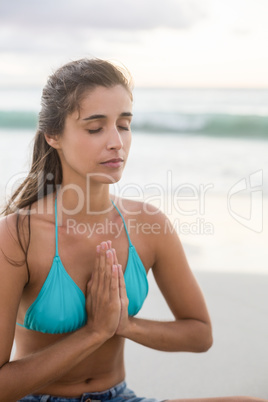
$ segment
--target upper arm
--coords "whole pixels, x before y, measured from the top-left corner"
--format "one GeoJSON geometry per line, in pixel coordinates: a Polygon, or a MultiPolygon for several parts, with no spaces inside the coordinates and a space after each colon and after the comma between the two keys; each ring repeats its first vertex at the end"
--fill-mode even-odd
{"type": "Polygon", "coordinates": [[[152,270],[156,281],[167,303],[176,319],[185,319],[190,318],[199,320],[206,323],[210,324],[210,319],[204,298],[201,290],[190,268],[181,243],[179,238],[175,230],[166,216],[160,212],[156,214],[154,219],[158,222],[161,229],[160,233],[154,236],[155,254],[155,261],[152,270]]]}
{"type": "Polygon", "coordinates": [[[16,238],[16,231],[15,216],[11,215],[0,220],[0,304],[0,331],[1,335],[0,350],[0,367],[9,360],[13,342],[17,313],[23,289],[28,279],[26,264],[15,264],[12,262],[20,262],[25,258],[16,238]]]}

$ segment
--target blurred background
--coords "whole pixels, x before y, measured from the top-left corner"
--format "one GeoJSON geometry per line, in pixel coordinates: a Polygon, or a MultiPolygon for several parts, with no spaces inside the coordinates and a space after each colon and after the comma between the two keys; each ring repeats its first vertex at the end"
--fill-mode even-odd
{"type": "MultiPolygon", "coordinates": [[[[48,76],[62,64],[82,57],[100,57],[127,66],[135,81],[134,98],[133,145],[124,177],[113,189],[118,195],[144,200],[160,207],[167,215],[179,234],[190,264],[203,287],[216,325],[226,319],[223,300],[220,309],[213,310],[218,287],[224,282],[231,294],[254,294],[252,318],[258,316],[257,327],[267,321],[267,297],[262,286],[267,285],[268,262],[268,180],[268,54],[266,49],[268,41],[268,2],[264,0],[113,0],[64,0],[37,2],[33,0],[9,1],[0,0],[0,203],[27,173],[32,142],[36,127],[42,89],[48,76]],[[234,283],[241,287],[232,288],[234,283]]],[[[230,361],[223,362],[224,374],[219,374],[214,391],[227,390],[257,392],[264,398],[268,393],[258,373],[250,383],[249,378],[259,372],[254,365],[261,358],[262,348],[250,360],[251,372],[237,380],[230,370],[230,361]]],[[[208,396],[213,390],[203,377],[207,370],[199,371],[200,383],[194,385],[188,380],[197,364],[188,359],[183,361],[184,372],[179,372],[183,379],[179,386],[175,386],[175,378],[169,373],[174,398],[179,391],[187,396],[208,396]]],[[[140,391],[145,392],[141,378],[137,373],[134,384],[140,391]]],[[[248,350],[248,345],[239,343],[241,356],[248,350]]],[[[237,337],[229,340],[236,346],[240,339],[239,323],[237,337]]],[[[152,312],[155,305],[152,300],[151,307],[145,307],[145,314],[152,312]]],[[[268,331],[266,323],[262,328],[262,336],[267,338],[268,331]]],[[[163,376],[163,367],[173,367],[169,359],[159,372],[163,376]]],[[[137,367],[133,361],[129,370],[133,374],[137,367]]],[[[152,293],[157,292],[150,275],[152,293]]],[[[133,356],[133,346],[129,346],[129,354],[133,356]]],[[[207,360],[201,364],[212,364],[207,360]]],[[[218,346],[219,353],[224,345],[218,346]]]]}

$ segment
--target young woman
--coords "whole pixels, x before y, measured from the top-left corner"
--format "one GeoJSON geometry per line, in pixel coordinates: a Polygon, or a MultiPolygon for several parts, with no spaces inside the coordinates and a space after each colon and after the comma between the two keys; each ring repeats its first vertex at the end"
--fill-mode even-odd
{"type": "MultiPolygon", "coordinates": [[[[114,197],[109,192],[109,185],[120,180],[130,150],[132,106],[131,82],[126,73],[105,61],[84,59],[67,64],[54,73],[43,90],[42,105],[34,146],[32,165],[29,175],[10,199],[0,223],[0,274],[0,334],[0,401],[84,401],[88,400],[135,401],[136,395],[126,387],[123,354],[125,337],[157,350],[203,352],[210,348],[212,341],[211,323],[202,294],[189,268],[180,242],[175,232],[167,230],[166,217],[150,205],[114,197]],[[143,303],[148,291],[147,275],[150,268],[174,316],[173,322],[158,322],[135,318],[143,303]],[[11,362],[10,357],[14,337],[17,350],[11,362]],[[91,235],[84,231],[81,227],[91,227],[91,235]],[[131,219],[131,230],[127,228],[131,219]]],[[[230,398],[234,400],[250,400],[250,398],[230,398]]],[[[142,398],[144,402],[153,400],[142,398]]]]}

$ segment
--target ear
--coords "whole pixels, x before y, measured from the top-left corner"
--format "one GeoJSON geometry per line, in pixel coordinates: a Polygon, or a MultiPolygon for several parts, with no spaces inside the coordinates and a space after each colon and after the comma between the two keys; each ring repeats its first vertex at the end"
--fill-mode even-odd
{"type": "Polygon", "coordinates": [[[60,149],[61,148],[60,145],[60,136],[58,135],[54,135],[52,136],[48,134],[44,134],[46,141],[50,146],[56,149],[60,149]]]}

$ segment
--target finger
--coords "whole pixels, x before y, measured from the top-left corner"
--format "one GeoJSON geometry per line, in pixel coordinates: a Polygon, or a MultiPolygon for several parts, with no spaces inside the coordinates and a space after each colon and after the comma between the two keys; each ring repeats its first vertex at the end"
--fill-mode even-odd
{"type": "Polygon", "coordinates": [[[101,243],[100,254],[99,269],[101,272],[105,270],[106,256],[106,251],[108,250],[108,246],[106,242],[103,242],[101,243]]]}
{"type": "Polygon", "coordinates": [[[87,287],[87,296],[89,293],[94,296],[96,293],[98,287],[99,279],[99,274],[98,270],[92,272],[91,278],[88,282],[87,287]]]}
{"type": "Polygon", "coordinates": [[[106,250],[105,253],[105,263],[104,268],[100,267],[99,272],[99,283],[98,290],[99,296],[103,298],[107,296],[107,293],[109,293],[110,280],[112,267],[113,261],[113,256],[111,250],[106,250]]]}
{"type": "Polygon", "coordinates": [[[95,270],[97,270],[99,266],[100,260],[100,251],[101,247],[102,246],[98,245],[96,247],[96,251],[95,266],[95,270]]]}
{"type": "Polygon", "coordinates": [[[86,290],[86,294],[87,296],[90,292],[93,284],[93,273],[90,279],[87,283],[86,290]]]}
{"type": "Polygon", "coordinates": [[[90,294],[92,286],[92,279],[88,281],[86,287],[86,304],[88,308],[89,306],[92,307],[92,301],[90,297],[90,294]]]}
{"type": "Polygon", "coordinates": [[[98,278],[96,274],[99,274],[95,271],[92,275],[90,280],[87,283],[86,294],[86,298],[87,310],[88,314],[91,314],[93,310],[94,312],[96,301],[96,294],[98,283],[98,278]]]}
{"type": "Polygon", "coordinates": [[[113,255],[112,250],[108,249],[106,252],[106,274],[110,276],[111,274],[112,267],[113,263],[113,255]]]}
{"type": "MultiPolygon", "coordinates": [[[[110,249],[112,251],[113,250],[112,245],[112,241],[110,240],[107,241],[108,249],[110,249]]],[[[113,264],[117,264],[116,263],[114,259],[113,257],[113,264]]]]}
{"type": "Polygon", "coordinates": [[[91,282],[92,280],[91,292],[95,294],[98,286],[99,278],[99,274],[100,256],[100,245],[97,245],[96,248],[95,266],[95,267],[92,273],[91,282]]]}
{"type": "Polygon", "coordinates": [[[118,261],[115,249],[113,248],[112,247],[113,256],[114,264],[117,265],[118,265],[118,261]]]}
{"type": "Polygon", "coordinates": [[[106,242],[102,242],[100,246],[99,265],[96,270],[97,274],[96,288],[93,289],[96,290],[96,296],[98,293],[98,297],[101,297],[101,293],[105,292],[104,291],[105,280],[105,276],[106,266],[105,268],[106,262],[106,258],[107,244],[106,242]]]}
{"type": "Polygon", "coordinates": [[[127,296],[126,288],[125,283],[122,267],[122,265],[118,264],[118,268],[119,274],[118,272],[119,280],[119,287],[120,297],[124,299],[128,299],[127,296]]]}
{"type": "Polygon", "coordinates": [[[117,298],[118,300],[119,290],[119,285],[118,270],[118,266],[114,264],[113,264],[112,268],[112,272],[110,286],[110,298],[111,302],[115,300],[117,298]]]}

